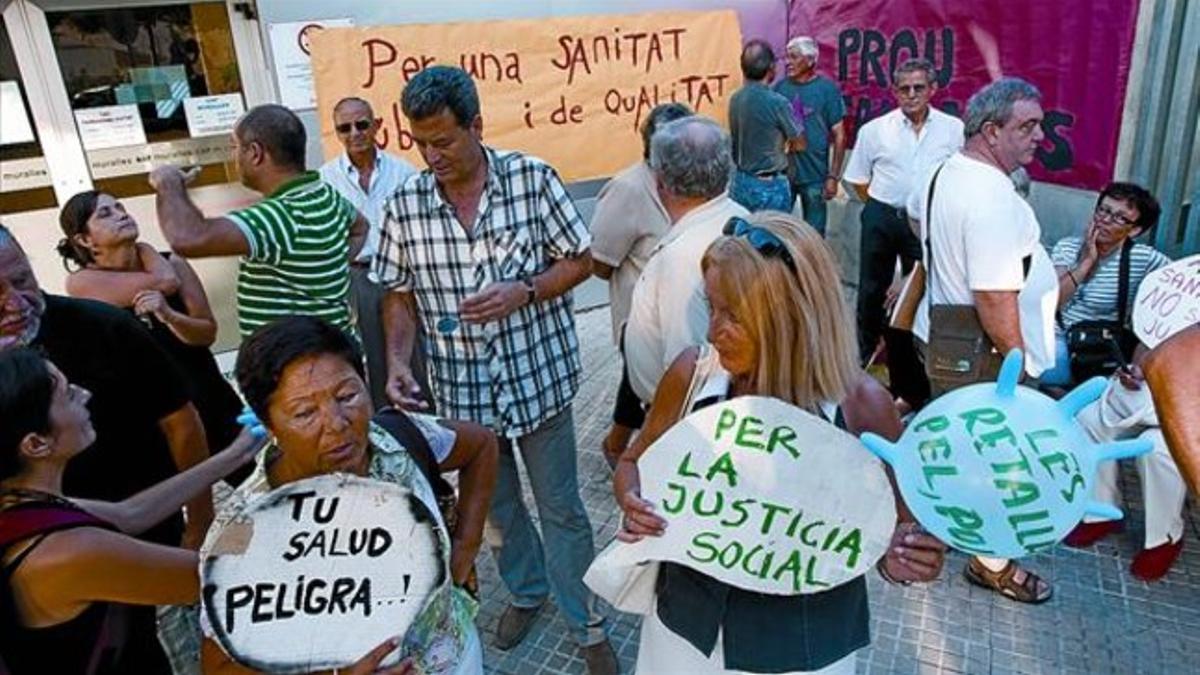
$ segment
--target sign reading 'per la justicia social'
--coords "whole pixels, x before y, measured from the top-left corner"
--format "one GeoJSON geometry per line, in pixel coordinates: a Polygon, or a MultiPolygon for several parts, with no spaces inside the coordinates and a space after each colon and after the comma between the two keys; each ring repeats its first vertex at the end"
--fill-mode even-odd
{"type": "Polygon", "coordinates": [[[638,461],[642,494],[668,522],[664,535],[614,549],[612,553],[630,561],[670,561],[686,565],[724,582],[748,590],[783,595],[818,593],[864,574],[885,552],[896,522],[894,497],[882,465],[852,436],[820,418],[773,398],[741,397],[694,412],[661,436],[638,461]]]}

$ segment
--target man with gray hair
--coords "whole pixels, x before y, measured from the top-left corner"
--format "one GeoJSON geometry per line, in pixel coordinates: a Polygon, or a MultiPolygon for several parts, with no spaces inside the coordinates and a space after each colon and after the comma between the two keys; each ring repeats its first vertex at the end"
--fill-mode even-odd
{"type": "Polygon", "coordinates": [[[614,674],[618,665],[593,595],[582,580],[594,556],[592,529],[578,487],[576,441],[572,409],[581,370],[571,291],[590,273],[589,233],[556,171],[540,159],[518,152],[498,150],[482,144],[483,122],[477,90],[470,76],[460,68],[433,65],[414,76],[401,93],[401,105],[427,169],[407,180],[388,202],[379,249],[371,270],[388,292],[383,301],[389,377],[388,395],[397,406],[419,409],[425,406],[409,366],[417,323],[427,328],[431,389],[441,415],[493,427],[501,441],[488,532],[502,580],[513,596],[496,627],[496,647],[510,650],[526,636],[551,592],[591,675],[614,674]],[[540,517],[540,536],[526,507],[515,455],[521,453],[540,517]]]}
{"type": "MultiPolygon", "coordinates": [[[[892,92],[899,107],[865,124],[859,131],[855,147],[843,178],[866,204],[860,216],[861,224],[857,309],[856,313],[861,361],[867,363],[875,352],[885,326],[884,300],[898,260],[905,276],[922,256],[920,242],[910,228],[905,210],[915,177],[924,176],[929,168],[939,164],[963,146],[963,123],[956,118],[932,107],[930,101],[937,91],[934,66],[925,59],[911,59],[898,66],[893,76],[892,92]]],[[[895,386],[892,393],[899,395],[895,386]]]]}
{"type": "MultiPolygon", "coordinates": [[[[1032,84],[1017,78],[1003,78],[983,88],[968,100],[965,119],[966,146],[934,170],[908,196],[907,211],[922,227],[927,275],[926,291],[915,320],[914,334],[927,345],[932,334],[950,328],[954,315],[931,327],[930,314],[932,306],[972,307],[978,320],[978,336],[993,346],[994,362],[1014,348],[1025,350],[1024,373],[1035,378],[1054,362],[1053,322],[1058,292],[1057,276],[1048,255],[1040,243],[1041,228],[1031,207],[1016,191],[1010,173],[1031,162],[1043,137],[1040,93],[1032,84]]],[[[973,557],[963,572],[969,581],[1020,602],[1039,603],[1049,599],[1053,591],[1048,583],[1009,560],[973,557]]],[[[964,383],[959,357],[935,352],[931,344],[926,350],[925,365],[934,398],[964,383]]],[[[996,372],[980,372],[981,380],[991,380],[996,372]]],[[[970,329],[965,325],[958,327],[960,333],[970,329]]]]}
{"type": "MultiPolygon", "coordinates": [[[[655,177],[649,165],[651,139],[658,128],[673,120],[692,115],[690,108],[680,103],[663,103],[652,109],[641,127],[643,157],[608,181],[599,192],[591,222],[593,275],[609,281],[610,309],[614,342],[619,348],[624,325],[628,317],[633,289],[659,240],[668,230],[670,222],[657,190],[655,177]]],[[[613,466],[625,449],[634,431],[644,424],[645,410],[624,375],[619,386],[613,413],[613,423],[602,444],[605,459],[613,466]]]]}
{"type": "Polygon", "coordinates": [[[261,201],[221,217],[207,218],[189,197],[186,186],[194,174],[170,165],[151,171],[149,181],[155,192],[159,225],[173,251],[188,258],[240,256],[237,301],[240,334],[245,337],[275,319],[298,314],[316,316],[355,336],[348,301],[350,284],[349,265],[366,240],[367,223],[354,206],[321,179],[317,171],[305,171],[306,137],[303,125],[294,112],[280,105],[268,104],[254,107],[239,119],[232,134],[233,158],[243,185],[265,196],[261,201]]]}
{"type": "Polygon", "coordinates": [[[705,298],[700,262],[707,247],[719,236],[731,217],[745,217],[749,212],[728,196],[727,189],[733,165],[729,136],[716,122],[704,117],[693,116],[670,122],[657,131],[651,141],[650,165],[655,175],[659,195],[672,224],[652,254],[634,289],[624,339],[627,373],[633,390],[644,403],[649,404],[660,380],[678,354],[687,348],[704,342],[708,327],[709,312],[705,298]]]}
{"type": "Polygon", "coordinates": [[[802,124],[806,145],[804,151],[792,154],[789,178],[794,193],[800,199],[806,221],[824,235],[826,224],[826,201],[835,197],[846,148],[846,136],[843,120],[846,114],[846,106],[835,82],[817,73],[819,48],[815,39],[808,36],[800,36],[789,41],[787,48],[787,76],[774,85],[774,90],[790,101],[798,124],[802,124]]]}

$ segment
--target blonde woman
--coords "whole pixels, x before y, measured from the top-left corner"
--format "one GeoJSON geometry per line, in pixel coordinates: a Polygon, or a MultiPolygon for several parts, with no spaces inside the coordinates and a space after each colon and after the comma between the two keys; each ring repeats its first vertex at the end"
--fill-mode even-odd
{"type": "MultiPolygon", "coordinates": [[[[658,387],[643,432],[620,459],[613,486],[625,518],[619,537],[627,542],[661,534],[667,524],[639,494],[638,457],[683,415],[718,401],[744,395],[771,396],[822,416],[856,435],[868,430],[894,440],[902,431],[890,394],[858,367],[855,333],[837,281],[841,277],[830,250],[816,231],[802,221],[782,213],[762,212],[745,219],[733,218],[703,256],[702,267],[710,314],[708,344],[681,352],[658,387]],[[696,378],[694,404],[683,400],[696,378]]],[[[685,566],[664,562],[658,577],[654,610],[643,624],[637,672],[742,673],[793,672],[854,673],[854,653],[869,643],[866,586],[863,576],[819,594],[796,596],[767,595],[734,588],[685,566]]],[[[878,566],[881,576],[894,583],[935,580],[941,570],[946,546],[920,530],[897,494],[899,521],[888,553],[878,566]]]]}

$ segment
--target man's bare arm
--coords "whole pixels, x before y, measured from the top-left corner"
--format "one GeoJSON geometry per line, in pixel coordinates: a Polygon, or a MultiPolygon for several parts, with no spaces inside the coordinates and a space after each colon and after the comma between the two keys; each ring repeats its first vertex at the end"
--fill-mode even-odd
{"type": "Polygon", "coordinates": [[[192,258],[246,255],[250,253],[249,243],[240,228],[232,221],[226,218],[206,218],[189,197],[186,186],[187,176],[172,165],[156,168],[150,175],[150,183],[156,192],[156,209],[160,227],[172,250],[181,255],[192,258]]]}
{"type": "Polygon", "coordinates": [[[974,291],[973,296],[976,309],[984,331],[1001,354],[1007,354],[1011,349],[1024,347],[1021,331],[1017,291],[974,291]]]}
{"type": "Polygon", "coordinates": [[[1164,436],[1172,456],[1193,493],[1200,495],[1200,357],[1200,323],[1179,333],[1156,347],[1142,363],[1164,436]]]}

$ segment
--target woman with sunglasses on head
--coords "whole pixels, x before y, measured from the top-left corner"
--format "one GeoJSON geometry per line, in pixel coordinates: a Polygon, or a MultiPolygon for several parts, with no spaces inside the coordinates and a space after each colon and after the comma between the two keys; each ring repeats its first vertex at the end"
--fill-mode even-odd
{"type": "Polygon", "coordinates": [[[210,447],[223,447],[232,441],[240,429],[235,419],[242,407],[240,399],[223,377],[210,349],[216,338],[217,325],[202,283],[187,260],[173,254],[161,255],[150,245],[139,241],[138,223],[111,194],[86,190],[71,197],[60,212],[60,226],[64,235],[57,248],[71,274],[66,279],[66,290],[72,297],[96,300],[128,309],[141,318],[155,339],[188,377],[210,447]]]}
{"type": "MultiPolygon", "coordinates": [[[[816,414],[856,435],[868,430],[894,440],[903,430],[889,393],[859,368],[852,320],[841,293],[838,268],[821,235],[800,220],[782,213],[762,212],[745,219],[733,218],[702,260],[706,296],[710,306],[709,344],[681,352],[659,385],[643,431],[620,459],[613,486],[625,518],[618,537],[627,542],[661,534],[667,524],[641,496],[637,460],[655,440],[688,413],[721,400],[748,395],[771,396],[816,414]],[[694,406],[685,402],[689,390],[696,391],[694,406]]],[[[734,588],[688,567],[663,562],[657,580],[654,612],[643,621],[637,672],[741,673],[794,672],[854,673],[854,653],[869,643],[866,583],[863,576],[822,593],[793,596],[768,595],[734,588]]],[[[881,575],[895,583],[930,581],[939,575],[946,547],[919,528],[897,494],[899,521],[888,553],[877,566],[881,575]]]]}

